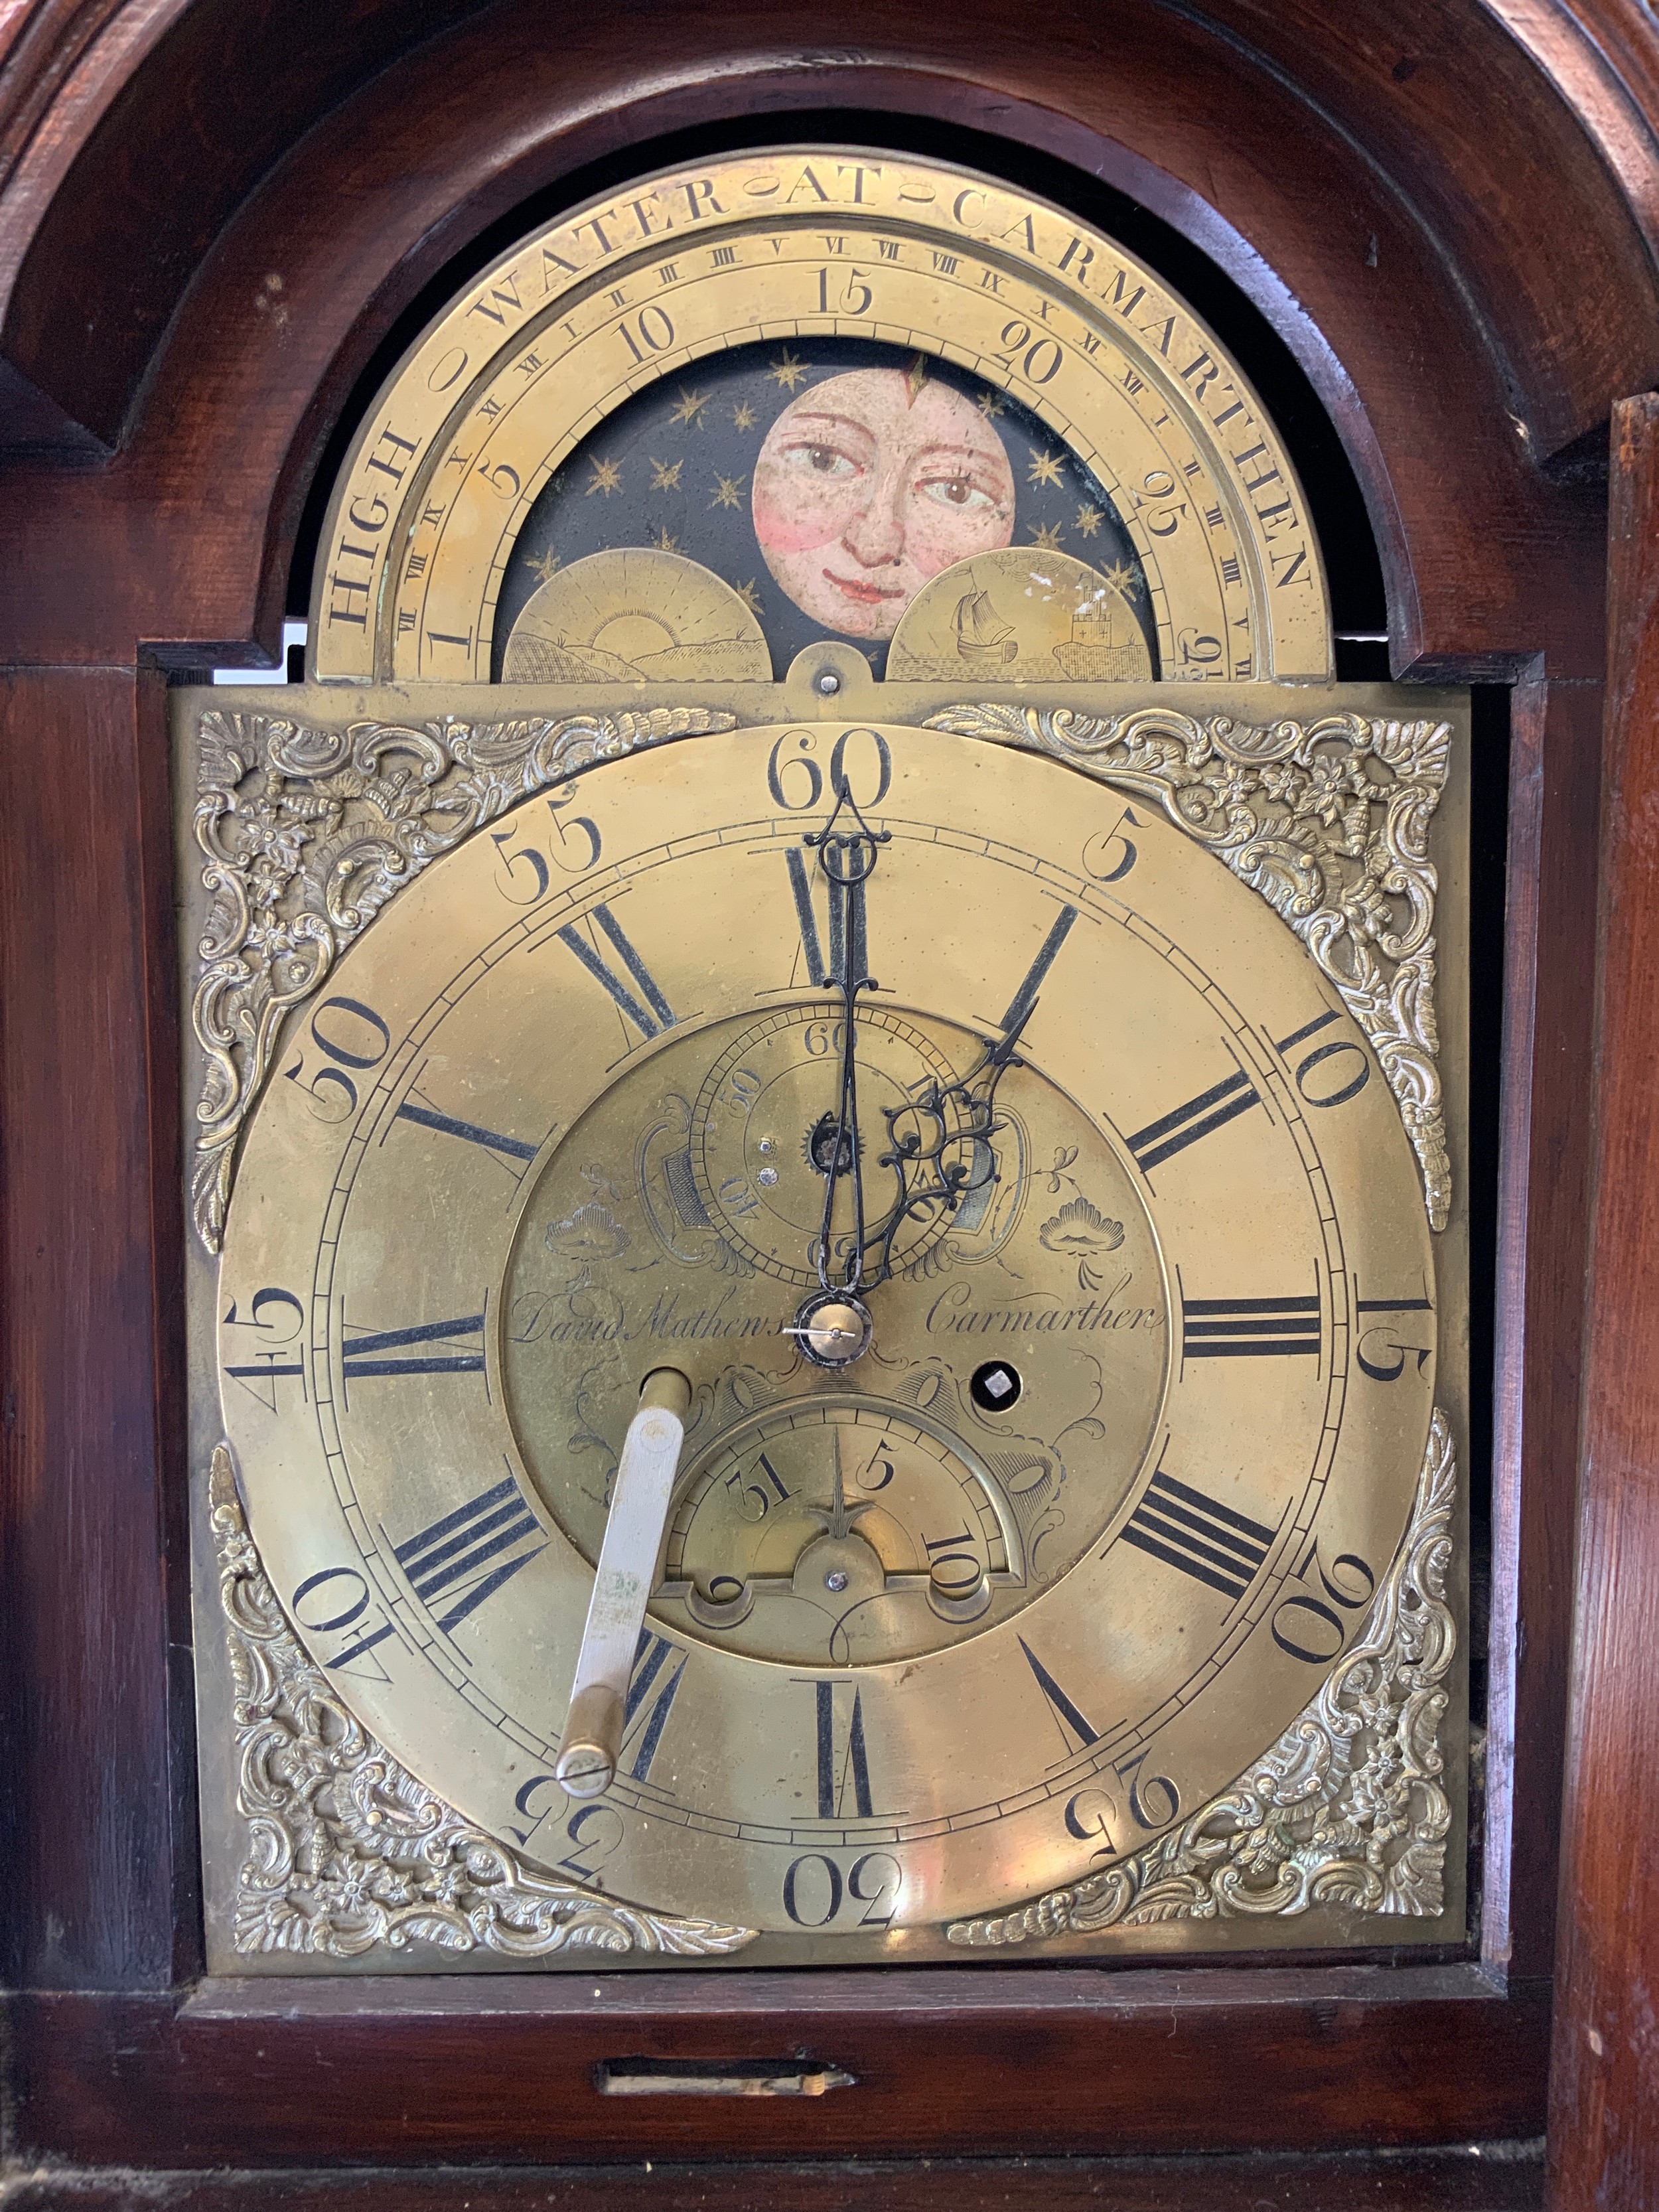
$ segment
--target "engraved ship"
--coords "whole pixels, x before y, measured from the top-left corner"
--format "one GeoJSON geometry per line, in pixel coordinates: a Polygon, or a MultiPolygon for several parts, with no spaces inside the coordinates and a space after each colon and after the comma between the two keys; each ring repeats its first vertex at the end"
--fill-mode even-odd
{"type": "Polygon", "coordinates": [[[999,617],[987,592],[965,593],[956,609],[953,625],[957,637],[957,651],[963,659],[1006,663],[1015,659],[1019,648],[1013,625],[999,617]]]}

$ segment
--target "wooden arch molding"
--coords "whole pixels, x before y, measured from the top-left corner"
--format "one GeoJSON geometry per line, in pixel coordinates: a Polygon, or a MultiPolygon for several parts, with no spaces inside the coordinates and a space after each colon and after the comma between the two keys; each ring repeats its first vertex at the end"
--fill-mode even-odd
{"type": "MultiPolygon", "coordinates": [[[[637,0],[627,9],[514,0],[0,0],[0,1980],[12,1991],[0,2145],[19,2157],[199,2168],[305,2160],[322,2128],[359,2164],[546,2156],[550,2100],[571,2100],[555,2155],[601,2160],[613,2136],[585,2086],[618,2008],[516,1979],[484,2021],[434,1999],[258,2016],[197,1985],[177,1177],[180,1147],[168,780],[161,673],[272,655],[301,515],[331,435],[398,321],[526,205],[679,132],[864,109],[872,142],[900,115],[1029,150],[1138,203],[1221,269],[1289,347],[1344,441],[1378,539],[1396,673],[1512,682],[1495,1362],[1494,1617],[1485,1917],[1480,1958],[1399,1971],[1337,1968],[1316,1997],[1292,1971],[1216,1972],[1173,2011],[1167,1977],[984,1968],[892,1978],[873,2028],[850,1984],[822,1978],[798,1997],[798,2034],[814,2046],[858,2033],[879,2091],[860,2118],[865,2154],[1306,2152],[1536,2136],[1543,2126],[1569,1644],[1589,1165],[1608,416],[1617,401],[1659,384],[1659,47],[1641,0],[1057,0],[1040,14],[994,0],[637,0]],[[969,2094],[1042,1991],[1052,2005],[1007,2114],[969,2094]],[[493,2085],[535,2078],[542,2095],[509,2111],[493,2085]]],[[[769,2051],[778,2000],[728,1979],[718,1996],[634,1978],[634,2050],[692,2051],[718,2006],[725,2050],[769,2051]]],[[[759,2157],[840,2156],[840,2114],[745,2104],[741,2141],[759,2157]]],[[[1394,2203],[1509,2205],[1468,2172],[1397,2166],[1394,2203]]],[[[1231,2204],[1225,2173],[1208,2160],[1121,2203],[1231,2204]]],[[[1304,2203],[1381,2202],[1335,2170],[1304,2203]]],[[[708,2116],[678,2124],[678,2155],[716,2155],[708,2116]]],[[[834,2179],[777,2203],[840,2203],[834,2179]]]]}
{"type": "Polygon", "coordinates": [[[369,348],[442,263],[519,202],[602,157],[691,124],[831,106],[920,114],[1033,146],[1137,199],[1202,248],[1254,299],[1296,353],[1350,447],[1384,556],[1398,665],[1509,672],[1535,650],[1586,667],[1568,632],[1599,630],[1568,584],[1590,523],[1559,460],[1601,437],[1612,397],[1659,379],[1658,198],[1636,0],[1580,22],[1565,6],[1215,0],[1203,8],[1064,0],[1014,42],[994,0],[938,11],[912,0],[875,12],[843,0],[684,9],[651,0],[604,19],[524,0],[365,0],[331,8],[270,0],[23,0],[0,72],[0,437],[75,466],[78,489],[0,579],[15,623],[40,612],[27,658],[107,657],[117,637],[215,646],[274,639],[279,576],[301,485],[369,348]],[[96,514],[136,557],[63,594],[80,532],[96,514]],[[73,606],[75,636],[53,635],[50,603],[73,606]]]}

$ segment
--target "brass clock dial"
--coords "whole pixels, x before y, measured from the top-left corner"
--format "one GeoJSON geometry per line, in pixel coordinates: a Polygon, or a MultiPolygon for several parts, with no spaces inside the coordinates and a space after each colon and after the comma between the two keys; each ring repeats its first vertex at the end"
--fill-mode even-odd
{"type": "Polygon", "coordinates": [[[646,1372],[672,1364],[691,1383],[686,1440],[635,1664],[599,1881],[615,1897],[842,1947],[843,1956],[1076,1881],[1141,1846],[1227,1785],[1302,1709],[1350,1641],[1405,1529],[1432,1412],[1435,1267],[1411,1148],[1373,1049],[1276,915],[1186,836],[1054,761],[933,731],[813,723],[704,736],[602,764],[507,814],[402,890],[296,1018],[246,1139],[224,1239],[218,1357],[223,1413],[265,1568],[318,1665],[391,1752],[483,1830],[556,1868],[574,1808],[551,1778],[621,1442],[646,1372]],[[879,847],[860,917],[873,987],[857,1001],[858,1110],[845,1117],[825,850],[836,746],[842,780],[879,847]],[[814,1365],[791,1329],[825,1268],[849,1270],[854,1154],[862,1175],[870,1348],[839,1370],[814,1365]],[[1398,1358],[1365,1334],[1389,1314],[1398,1358]]]}

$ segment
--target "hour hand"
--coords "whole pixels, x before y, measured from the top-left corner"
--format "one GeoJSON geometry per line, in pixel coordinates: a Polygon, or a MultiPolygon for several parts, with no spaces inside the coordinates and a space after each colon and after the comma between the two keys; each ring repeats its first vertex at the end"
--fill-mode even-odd
{"type": "Polygon", "coordinates": [[[626,1692],[656,1569],[684,1436],[684,1418],[691,1397],[689,1380],[677,1370],[665,1367],[648,1374],[624,1440],[574,1680],[555,1777],[571,1797],[599,1796],[614,1779],[620,1749],[626,1692]]]}

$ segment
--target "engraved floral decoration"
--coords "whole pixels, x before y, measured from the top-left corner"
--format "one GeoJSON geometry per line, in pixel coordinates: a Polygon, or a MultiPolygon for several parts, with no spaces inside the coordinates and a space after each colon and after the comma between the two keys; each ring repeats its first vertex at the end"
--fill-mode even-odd
{"type": "Polygon", "coordinates": [[[1102,1215],[1068,1176],[1063,1179],[1073,1186],[1075,1194],[1039,1228],[1039,1240],[1043,1248],[1064,1258],[1077,1259],[1079,1287],[1086,1292],[1098,1291],[1105,1279],[1096,1264],[1097,1256],[1118,1249],[1124,1241],[1123,1224],[1102,1215]]]}
{"type": "Polygon", "coordinates": [[[1237,1783],[1146,1850],[1008,1913],[951,1924],[950,1942],[974,1948],[1168,1922],[1297,1916],[1319,1905],[1381,1915],[1432,1917],[1444,1910],[1443,1870],[1450,1814],[1437,1741],[1456,1631],[1444,1589],[1451,1559],[1455,1460],[1447,1418],[1436,1410],[1407,1534],[1352,1647],[1311,1704],[1237,1783]]]}
{"type": "Polygon", "coordinates": [[[1067,708],[986,704],[951,707],[927,718],[925,726],[1047,750],[1158,808],[1173,824],[1208,848],[1267,901],[1305,945],[1375,1048],[1418,1158],[1431,1227],[1445,1228],[1451,1196],[1434,1006],[1436,871],[1427,857],[1427,831],[1448,774],[1451,728],[1443,720],[1376,719],[1345,712],[1257,726],[1157,706],[1103,717],[1067,708]]]}
{"type": "Polygon", "coordinates": [[[210,1501],[233,1675],[238,1808],[248,1820],[246,1853],[237,1878],[232,1938],[237,1952],[357,1959],[383,1945],[399,1951],[420,1942],[454,1952],[485,1950],[522,1960],[583,1952],[726,1956],[745,1947],[754,1930],[652,1913],[537,1870],[458,1814],[404,1770],[358,1722],[307,1659],[287,1623],[246,1526],[227,1446],[213,1454],[210,1501]]]}
{"type": "Polygon", "coordinates": [[[210,1253],[220,1249],[239,1134],[268,1071],[284,1016],[319,989],[337,957],[383,905],[429,862],[531,793],[589,766],[668,739],[735,727],[734,715],[685,706],[468,723],[446,717],[409,725],[367,720],[333,731],[269,714],[210,710],[202,714],[194,833],[205,860],[202,880],[210,901],[191,1012],[205,1060],[193,1188],[195,1226],[210,1253]]]}

